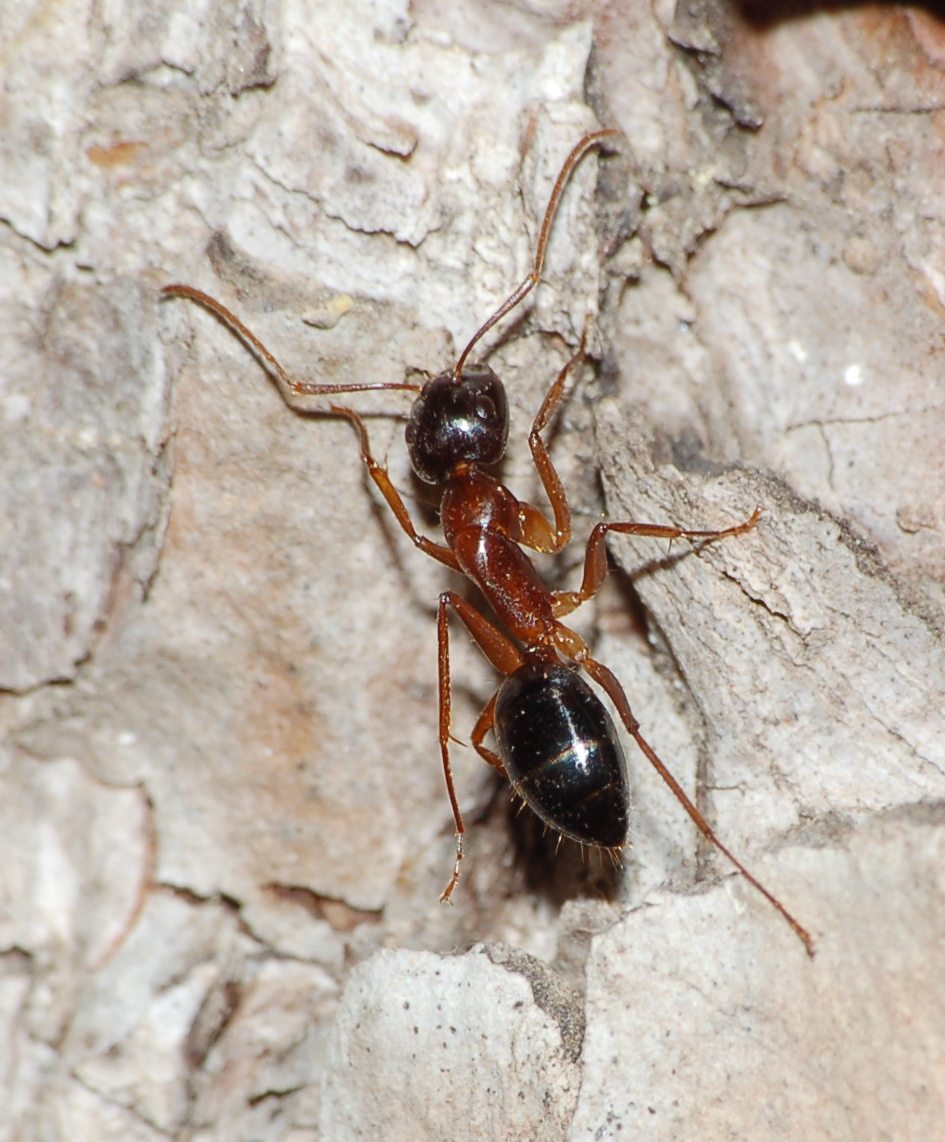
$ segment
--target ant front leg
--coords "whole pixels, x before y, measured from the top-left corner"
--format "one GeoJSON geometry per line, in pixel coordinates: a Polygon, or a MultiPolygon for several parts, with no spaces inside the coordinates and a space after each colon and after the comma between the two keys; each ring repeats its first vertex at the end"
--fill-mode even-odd
{"type": "Polygon", "coordinates": [[[588,329],[585,325],[577,351],[561,370],[542,402],[529,434],[529,445],[535,466],[553,511],[554,521],[553,529],[543,513],[531,504],[520,503],[521,542],[532,549],[545,553],[555,553],[567,546],[571,536],[571,515],[566,493],[541,434],[556,413],[563,399],[565,382],[569,374],[584,359],[588,329]]]}
{"type": "MultiPolygon", "coordinates": [[[[439,709],[439,742],[446,785],[455,823],[456,855],[452,875],[441,895],[441,902],[448,902],[460,878],[460,865],[464,855],[463,839],[465,830],[455,790],[449,751],[451,719],[451,690],[449,652],[448,607],[453,608],[493,666],[502,674],[510,674],[520,667],[524,660],[518,648],[471,604],[451,590],[440,594],[437,621],[439,709]]],[[[472,735],[473,744],[483,758],[504,773],[505,769],[500,759],[481,744],[494,719],[495,695],[478,719],[472,735]]]]}
{"type": "Polygon", "coordinates": [[[692,530],[669,525],[629,522],[603,522],[595,525],[589,538],[586,550],[582,583],[579,591],[562,591],[553,593],[553,612],[556,618],[567,615],[597,593],[607,573],[607,558],[605,539],[609,532],[620,534],[669,539],[681,538],[696,542],[707,543],[746,533],[755,527],[761,517],[761,509],[757,507],[749,519],[740,524],[719,530],[692,530]]]}
{"type": "Polygon", "coordinates": [[[403,499],[391,480],[387,470],[375,460],[371,451],[367,429],[363,419],[358,413],[346,407],[333,405],[329,408],[332,414],[345,417],[353,424],[359,436],[362,459],[370,476],[403,530],[411,540],[421,551],[455,571],[462,572],[457,560],[450,547],[438,544],[416,531],[403,499]]]}

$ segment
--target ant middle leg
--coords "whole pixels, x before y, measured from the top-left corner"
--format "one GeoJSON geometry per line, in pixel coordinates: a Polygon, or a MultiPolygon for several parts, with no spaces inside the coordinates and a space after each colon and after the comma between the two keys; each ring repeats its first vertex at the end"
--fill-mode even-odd
{"type": "Polygon", "coordinates": [[[606,535],[611,533],[669,539],[681,538],[696,542],[709,543],[748,532],[755,527],[761,517],[761,508],[756,508],[750,518],[739,524],[720,530],[697,530],[681,528],[677,526],[630,522],[601,522],[594,526],[587,544],[581,588],[576,591],[553,591],[553,612],[556,618],[567,615],[596,594],[606,576],[607,570],[606,535]]]}
{"type": "MultiPolygon", "coordinates": [[[[449,751],[451,736],[451,688],[449,654],[448,608],[452,607],[485,655],[500,674],[509,675],[523,665],[523,656],[515,644],[478,611],[476,607],[454,592],[447,591],[440,594],[437,618],[439,712],[438,735],[445,780],[455,823],[456,853],[452,874],[440,898],[442,902],[448,902],[460,878],[460,866],[464,856],[464,825],[455,790],[449,751]]],[[[483,746],[482,742],[494,722],[495,694],[477,720],[471,740],[481,757],[503,773],[505,768],[498,756],[483,746]]]]}

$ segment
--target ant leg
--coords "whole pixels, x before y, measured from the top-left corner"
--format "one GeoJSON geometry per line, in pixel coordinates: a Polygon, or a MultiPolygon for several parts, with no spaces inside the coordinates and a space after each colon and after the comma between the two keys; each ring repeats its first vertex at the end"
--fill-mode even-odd
{"type": "Polygon", "coordinates": [[[361,448],[361,456],[370,476],[403,530],[421,551],[457,572],[462,571],[455,556],[449,547],[435,542],[417,532],[402,498],[390,478],[387,470],[374,459],[371,450],[366,426],[362,417],[355,411],[346,407],[330,405],[331,414],[345,417],[353,424],[359,436],[361,448]]]}
{"type": "Polygon", "coordinates": [[[242,342],[276,382],[288,404],[287,393],[298,396],[329,395],[354,392],[384,390],[400,390],[418,393],[421,387],[413,383],[375,382],[336,384],[327,384],[303,382],[292,377],[268,348],[235,314],[215,298],[192,286],[176,283],[163,286],[160,293],[165,297],[177,297],[189,300],[208,310],[242,342]]]}
{"type": "Polygon", "coordinates": [[[643,753],[683,807],[703,836],[723,854],[739,872],[784,918],[804,945],[809,956],[814,957],[814,943],[810,934],[769,890],[749,872],[745,866],[722,842],[672,774],[640,732],[639,723],[632,713],[626,694],[616,676],[605,665],[590,657],[583,657],[581,664],[587,672],[605,691],[615,706],[625,727],[643,753]]]}
{"type": "Polygon", "coordinates": [[[556,553],[567,545],[571,536],[571,516],[566,493],[541,434],[557,411],[563,398],[565,382],[569,374],[584,358],[588,328],[585,324],[577,351],[561,370],[542,402],[529,435],[529,445],[535,466],[553,511],[554,523],[553,529],[544,514],[530,503],[520,503],[521,542],[532,549],[545,553],[556,553]]]}
{"type": "MultiPolygon", "coordinates": [[[[455,823],[456,855],[452,875],[440,898],[442,902],[448,902],[460,878],[460,865],[464,855],[464,826],[455,790],[449,752],[451,716],[451,692],[449,656],[448,606],[453,608],[493,666],[501,673],[509,674],[522,665],[523,657],[515,644],[493,625],[471,604],[454,592],[448,591],[440,594],[437,621],[439,710],[438,736],[446,785],[455,823]]],[[[495,702],[495,695],[477,721],[473,739],[475,745],[478,733],[477,751],[489,762],[488,751],[484,752],[480,742],[491,725],[495,702]]]]}
{"type": "Polygon", "coordinates": [[[495,708],[498,696],[498,689],[492,696],[480,715],[470,735],[470,742],[479,755],[502,776],[508,779],[508,773],[499,755],[482,744],[488,733],[494,728],[495,714],[495,708]]]}
{"type": "Polygon", "coordinates": [[[568,614],[593,596],[601,586],[607,571],[606,537],[609,532],[668,539],[680,538],[707,543],[746,533],[755,527],[761,515],[761,508],[756,508],[750,518],[742,523],[722,530],[697,530],[685,529],[670,525],[626,522],[603,522],[596,525],[592,531],[587,544],[582,583],[578,591],[553,592],[553,614],[558,617],[568,614]]]}

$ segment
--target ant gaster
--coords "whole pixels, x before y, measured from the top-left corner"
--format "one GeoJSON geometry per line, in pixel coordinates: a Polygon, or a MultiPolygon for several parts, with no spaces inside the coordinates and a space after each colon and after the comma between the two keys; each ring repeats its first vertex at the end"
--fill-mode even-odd
{"type": "Polygon", "coordinates": [[[405,432],[412,467],[421,481],[443,486],[440,513],[445,545],[418,533],[399,492],[372,453],[363,416],[346,406],[331,404],[327,412],[347,418],[358,432],[365,468],[404,531],[420,550],[476,584],[491,607],[496,623],[453,590],[440,594],[437,614],[440,752],[456,831],[456,862],[441,899],[449,900],[459,880],[465,830],[455,791],[450,758],[451,696],[448,613],[454,611],[503,680],[470,733],[476,752],[510,782],[514,791],[546,824],[564,836],[617,854],[627,841],[629,801],[626,761],[615,726],[605,707],[581,675],[580,668],[606,692],[627,731],[705,837],[783,917],[813,956],[813,939],[778,899],[728,850],[644,737],[617,676],[592,656],[583,638],[559,620],[596,594],[607,571],[605,540],[608,533],[706,542],[746,533],[759,521],[759,510],[741,524],[713,532],[634,522],[600,522],[593,529],[587,544],[581,586],[575,591],[548,590],[523,547],[545,553],[559,553],[571,539],[568,499],[541,435],[562,402],[566,379],[584,357],[586,329],[576,353],[560,372],[541,405],[528,438],[533,460],[553,513],[553,521],[483,470],[503,459],[508,435],[508,409],[504,386],[490,366],[466,364],[472,350],[488,330],[516,307],[539,282],[551,227],[564,186],[584,155],[618,132],[607,129],[586,134],[570,152],[556,179],[541,226],[533,268],[521,284],[473,335],[453,367],[420,386],[408,383],[311,384],[293,379],[260,340],[221,303],[190,285],[168,284],[162,294],[190,299],[211,311],[247,345],[278,384],[288,404],[292,397],[397,389],[417,393],[405,432]],[[483,744],[492,730],[497,750],[483,744]]]}

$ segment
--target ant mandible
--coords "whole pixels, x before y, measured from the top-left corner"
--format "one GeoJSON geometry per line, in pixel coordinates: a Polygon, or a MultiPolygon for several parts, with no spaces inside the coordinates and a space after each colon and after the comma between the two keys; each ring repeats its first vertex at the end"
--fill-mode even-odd
{"type": "Polygon", "coordinates": [[[552,223],[565,185],[582,157],[618,132],[609,128],[588,133],[572,148],[555,181],[540,230],[533,268],[521,284],[476,331],[452,367],[420,386],[408,383],[313,384],[295,380],[256,336],[221,303],[191,285],[165,285],[163,296],[187,298],[213,312],[254,354],[292,408],[291,398],[381,390],[417,392],[405,433],[412,469],[423,482],[443,486],[440,513],[445,545],[418,533],[386,469],[374,459],[363,416],[346,406],[331,404],[327,412],[349,419],[359,435],[363,464],[401,527],[417,548],[475,583],[493,610],[497,623],[453,590],[440,594],[437,615],[439,717],[439,746],[457,836],[454,869],[440,899],[448,902],[459,880],[465,830],[455,790],[449,752],[451,712],[448,612],[455,612],[503,681],[484,708],[470,735],[478,754],[510,782],[515,793],[552,829],[573,840],[617,854],[627,841],[629,799],[626,761],[613,720],[578,670],[583,669],[609,697],[627,731],[704,836],[787,921],[812,957],[815,948],[810,934],[724,844],[641,733],[621,684],[610,670],[592,656],[583,638],[559,620],[596,594],[607,572],[605,540],[608,533],[708,542],[745,533],[757,525],[760,509],[742,524],[714,531],[632,522],[600,522],[593,528],[586,549],[581,586],[577,591],[549,591],[523,547],[547,554],[562,551],[572,536],[567,496],[541,435],[562,403],[566,379],[584,357],[586,334],[550,388],[531,427],[529,445],[537,472],[552,509],[553,523],[539,508],[517,499],[506,486],[483,470],[503,459],[508,435],[508,409],[504,385],[488,365],[466,363],[476,343],[538,285],[552,223]],[[483,743],[492,730],[497,750],[483,743]]]}

